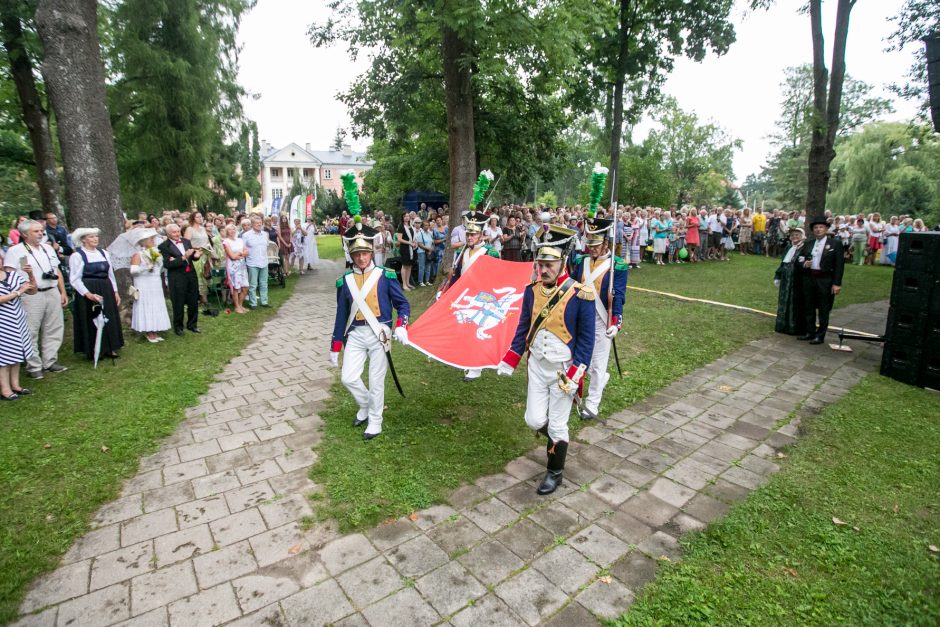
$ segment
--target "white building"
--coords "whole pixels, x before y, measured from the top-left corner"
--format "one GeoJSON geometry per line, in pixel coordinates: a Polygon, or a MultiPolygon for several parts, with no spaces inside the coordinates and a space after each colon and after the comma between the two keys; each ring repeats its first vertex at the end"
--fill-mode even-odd
{"type": "Polygon", "coordinates": [[[338,195],[342,195],[341,173],[352,168],[356,173],[357,181],[361,187],[363,174],[370,169],[375,162],[366,159],[365,153],[351,151],[350,145],[343,145],[342,150],[311,150],[309,142],[302,149],[297,143],[291,143],[281,149],[276,149],[266,141],[261,141],[261,168],[260,179],[262,190],[262,202],[265,208],[270,208],[273,199],[287,196],[297,177],[306,186],[317,182],[323,190],[334,190],[338,195]]]}

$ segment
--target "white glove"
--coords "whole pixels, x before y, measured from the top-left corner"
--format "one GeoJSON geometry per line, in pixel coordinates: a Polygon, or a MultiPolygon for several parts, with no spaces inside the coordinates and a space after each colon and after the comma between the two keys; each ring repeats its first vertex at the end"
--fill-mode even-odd
{"type": "Polygon", "coordinates": [[[338,367],[338,362],[339,352],[330,352],[330,357],[329,355],[330,362],[333,367],[338,367]]]}
{"type": "Polygon", "coordinates": [[[497,370],[497,375],[502,376],[510,376],[514,373],[514,368],[502,360],[498,365],[497,370]]]}
{"type": "Polygon", "coordinates": [[[773,284],[774,282],[775,287],[778,288],[780,287],[780,280],[778,279],[774,279],[773,284]]]}
{"type": "Polygon", "coordinates": [[[617,326],[613,325],[606,329],[605,334],[608,339],[613,339],[618,334],[619,330],[617,326]]]}
{"type": "Polygon", "coordinates": [[[409,342],[407,330],[404,326],[398,326],[394,331],[394,339],[407,346],[409,342]]]}

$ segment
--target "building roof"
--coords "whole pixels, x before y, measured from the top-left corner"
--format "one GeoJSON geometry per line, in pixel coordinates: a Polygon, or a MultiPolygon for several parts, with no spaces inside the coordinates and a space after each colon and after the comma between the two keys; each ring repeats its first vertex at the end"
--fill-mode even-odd
{"type": "Polygon", "coordinates": [[[262,155],[261,159],[263,163],[273,162],[288,163],[309,163],[326,166],[372,166],[375,162],[366,158],[366,153],[347,150],[308,150],[293,142],[282,148],[278,149],[272,148],[262,155]]]}

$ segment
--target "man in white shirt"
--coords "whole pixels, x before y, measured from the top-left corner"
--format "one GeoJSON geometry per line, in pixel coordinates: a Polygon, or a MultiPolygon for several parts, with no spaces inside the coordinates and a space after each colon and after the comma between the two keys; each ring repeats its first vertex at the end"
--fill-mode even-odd
{"type": "Polygon", "coordinates": [[[27,361],[27,374],[34,379],[43,379],[43,371],[62,372],[68,369],[57,362],[57,355],[62,343],[64,326],[63,309],[68,303],[57,254],[50,245],[43,243],[45,228],[42,223],[34,220],[27,220],[17,225],[22,241],[8,250],[4,258],[4,267],[9,271],[19,270],[28,265],[37,284],[37,293],[22,297],[22,304],[27,316],[34,351],[27,361]]]}
{"type": "Polygon", "coordinates": [[[269,307],[268,300],[268,264],[267,249],[270,239],[267,233],[262,230],[262,219],[260,215],[254,213],[251,217],[251,229],[242,235],[242,239],[245,243],[249,254],[246,261],[249,277],[249,307],[253,309],[257,307],[260,293],[260,301],[261,307],[269,307]]]}
{"type": "Polygon", "coordinates": [[[806,334],[797,338],[813,344],[823,344],[828,327],[829,317],[835,297],[840,292],[844,268],[844,258],[841,240],[837,237],[828,235],[829,226],[824,216],[818,216],[810,221],[810,225],[813,230],[813,237],[804,244],[799,253],[798,261],[802,266],[802,284],[806,322],[806,334]]]}

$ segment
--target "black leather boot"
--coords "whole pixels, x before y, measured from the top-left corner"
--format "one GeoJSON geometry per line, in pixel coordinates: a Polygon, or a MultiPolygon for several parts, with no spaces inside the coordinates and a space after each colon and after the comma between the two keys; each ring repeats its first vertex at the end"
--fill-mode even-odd
{"type": "Polygon", "coordinates": [[[547,471],[545,476],[537,489],[538,495],[545,495],[550,494],[555,491],[562,482],[562,477],[568,445],[568,442],[562,441],[553,442],[549,440],[547,471]]]}

